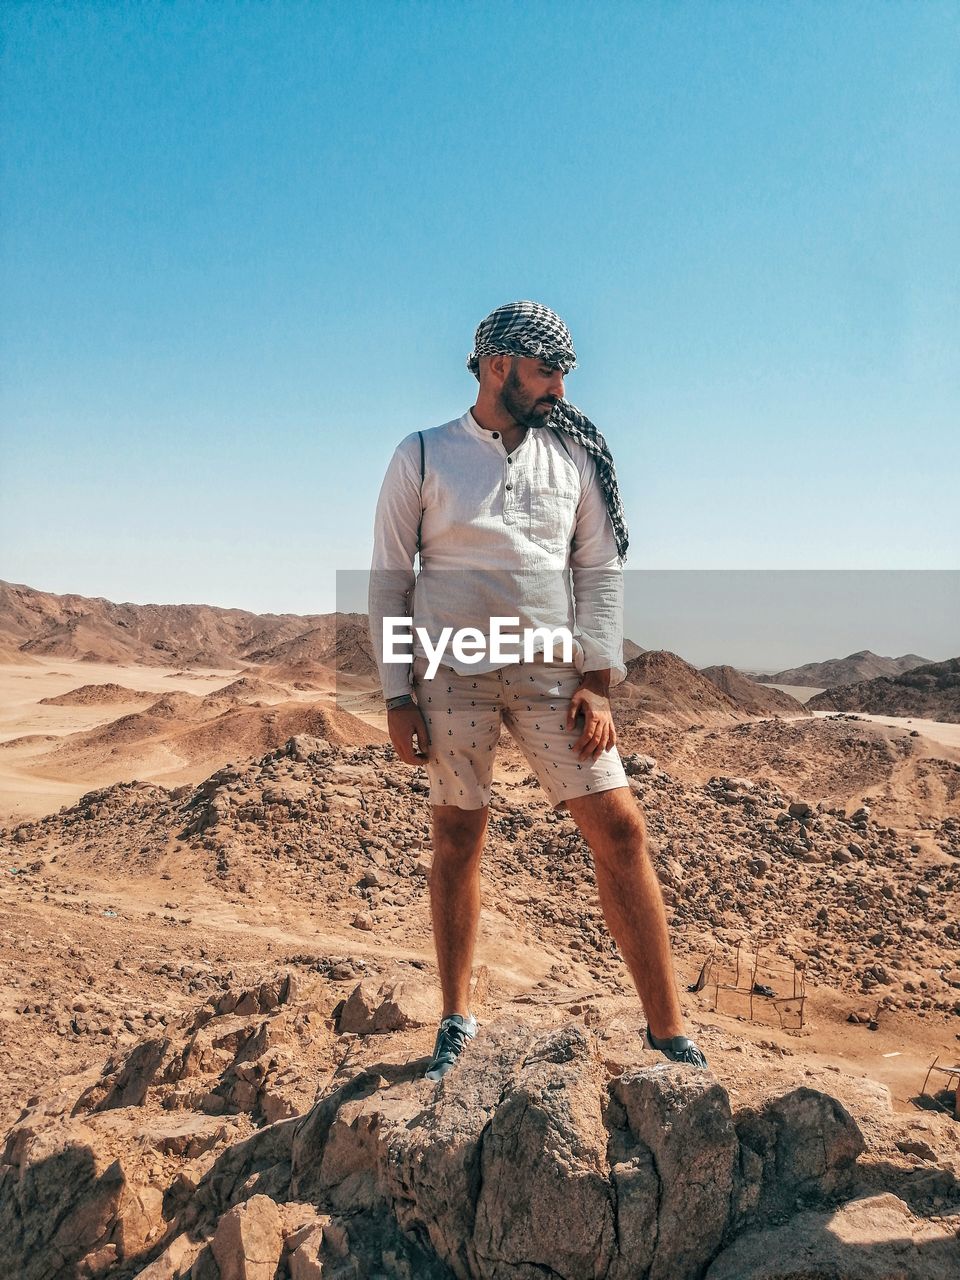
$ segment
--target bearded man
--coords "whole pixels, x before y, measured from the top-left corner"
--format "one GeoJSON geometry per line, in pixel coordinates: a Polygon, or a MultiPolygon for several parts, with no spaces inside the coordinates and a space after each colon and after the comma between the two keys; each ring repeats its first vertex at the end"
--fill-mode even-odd
{"type": "Polygon", "coordinates": [[[404,438],[389,463],[377,508],[368,613],[393,745],[402,762],[427,769],[434,841],[429,897],[444,1010],[426,1077],[437,1081],[451,1069],[478,1027],[469,1005],[469,986],[480,911],[480,864],[488,818],[494,757],[502,723],[511,732],[555,810],[567,809],[592,851],[602,912],[633,978],[647,1018],[646,1043],[672,1060],[706,1068],[706,1057],[684,1033],[662,897],[648,853],[644,820],[620,761],[608,690],[626,676],[622,655],[622,570],[628,539],[611,453],[595,426],[564,398],[564,379],[577,362],[571,335],[560,317],[542,304],[526,301],[502,305],[479,324],[467,366],[480,383],[476,403],[457,420],[404,438]],[[412,664],[385,660],[384,620],[410,617],[413,629],[430,640],[413,639],[412,664]],[[507,619],[534,640],[524,657],[489,645],[494,619],[507,619]],[[560,627],[576,635],[569,661],[552,661],[543,634],[560,627]],[[469,633],[474,647],[444,654],[437,667],[438,641],[446,627],[469,633]]]}

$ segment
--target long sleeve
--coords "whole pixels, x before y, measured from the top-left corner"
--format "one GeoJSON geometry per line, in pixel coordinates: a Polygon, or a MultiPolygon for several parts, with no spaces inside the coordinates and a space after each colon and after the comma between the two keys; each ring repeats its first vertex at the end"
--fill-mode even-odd
{"type": "Polygon", "coordinates": [[[420,496],[419,444],[417,434],[405,438],[396,449],[388,466],[377,503],[374,527],[374,541],[368,595],[368,614],[371,638],[385,700],[409,692],[412,685],[412,664],[384,663],[383,622],[384,617],[411,617],[410,605],[415,579],[413,566],[417,548],[417,535],[421,517],[420,496]]]}
{"type": "Polygon", "coordinates": [[[570,558],[578,637],[584,652],[582,671],[611,668],[611,686],[619,683],[627,676],[623,658],[623,572],[609,515],[592,458],[587,458],[587,464],[581,473],[581,496],[577,511],[577,521],[570,558]]]}

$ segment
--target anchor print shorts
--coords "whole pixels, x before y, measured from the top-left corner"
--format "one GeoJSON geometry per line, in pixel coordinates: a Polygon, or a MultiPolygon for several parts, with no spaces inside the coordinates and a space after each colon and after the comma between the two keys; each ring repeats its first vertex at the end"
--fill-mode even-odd
{"type": "Polygon", "coordinates": [[[506,725],[555,810],[563,808],[567,799],[629,785],[616,745],[592,761],[579,762],[573,747],[583,731],[579,724],[572,732],[565,729],[569,699],[580,684],[581,675],[573,664],[546,663],[540,655],[533,663],[519,662],[491,672],[461,674],[441,665],[432,680],[425,679],[427,658],[414,658],[413,687],[431,738],[430,757],[426,767],[430,783],[430,803],[475,810],[489,804],[495,752],[502,723],[506,725]]]}

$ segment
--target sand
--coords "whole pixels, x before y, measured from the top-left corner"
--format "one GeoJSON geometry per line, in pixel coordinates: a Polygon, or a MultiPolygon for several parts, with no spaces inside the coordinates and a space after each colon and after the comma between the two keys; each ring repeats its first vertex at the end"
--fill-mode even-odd
{"type": "MultiPolygon", "coordinates": [[[[926,719],[889,716],[858,712],[854,713],[841,713],[847,715],[855,715],[858,719],[905,730],[915,730],[932,741],[951,747],[960,747],[960,724],[937,721],[926,719]]],[[[838,714],[837,712],[813,711],[814,716],[824,718],[838,714]]]]}
{"type": "MultiPolygon", "coordinates": [[[[72,734],[112,723],[120,716],[142,710],[150,704],[141,700],[75,705],[40,705],[42,699],[60,696],[87,685],[110,684],[162,696],[179,690],[199,697],[227,687],[242,674],[240,669],[204,669],[171,671],[165,668],[128,664],[118,665],[58,658],[54,660],[35,659],[27,663],[0,663],[0,823],[41,816],[73,802],[92,787],[118,779],[117,764],[93,769],[90,775],[78,780],[71,771],[37,767],[35,760],[72,734]],[[3,749],[2,744],[26,737],[36,739],[3,749]]],[[[184,762],[175,757],[140,761],[143,780],[175,774],[184,762]]],[[[261,702],[297,701],[314,702],[318,694],[292,688],[279,694],[256,693],[261,702]]]]}

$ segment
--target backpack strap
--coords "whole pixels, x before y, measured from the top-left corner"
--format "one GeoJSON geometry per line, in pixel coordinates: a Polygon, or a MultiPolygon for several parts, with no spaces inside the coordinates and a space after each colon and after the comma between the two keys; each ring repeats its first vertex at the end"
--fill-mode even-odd
{"type": "Polygon", "coordinates": [[[418,432],[420,451],[420,518],[417,531],[417,553],[420,559],[422,569],[422,533],[423,511],[423,486],[425,475],[425,456],[424,437],[422,431],[418,432]]]}

